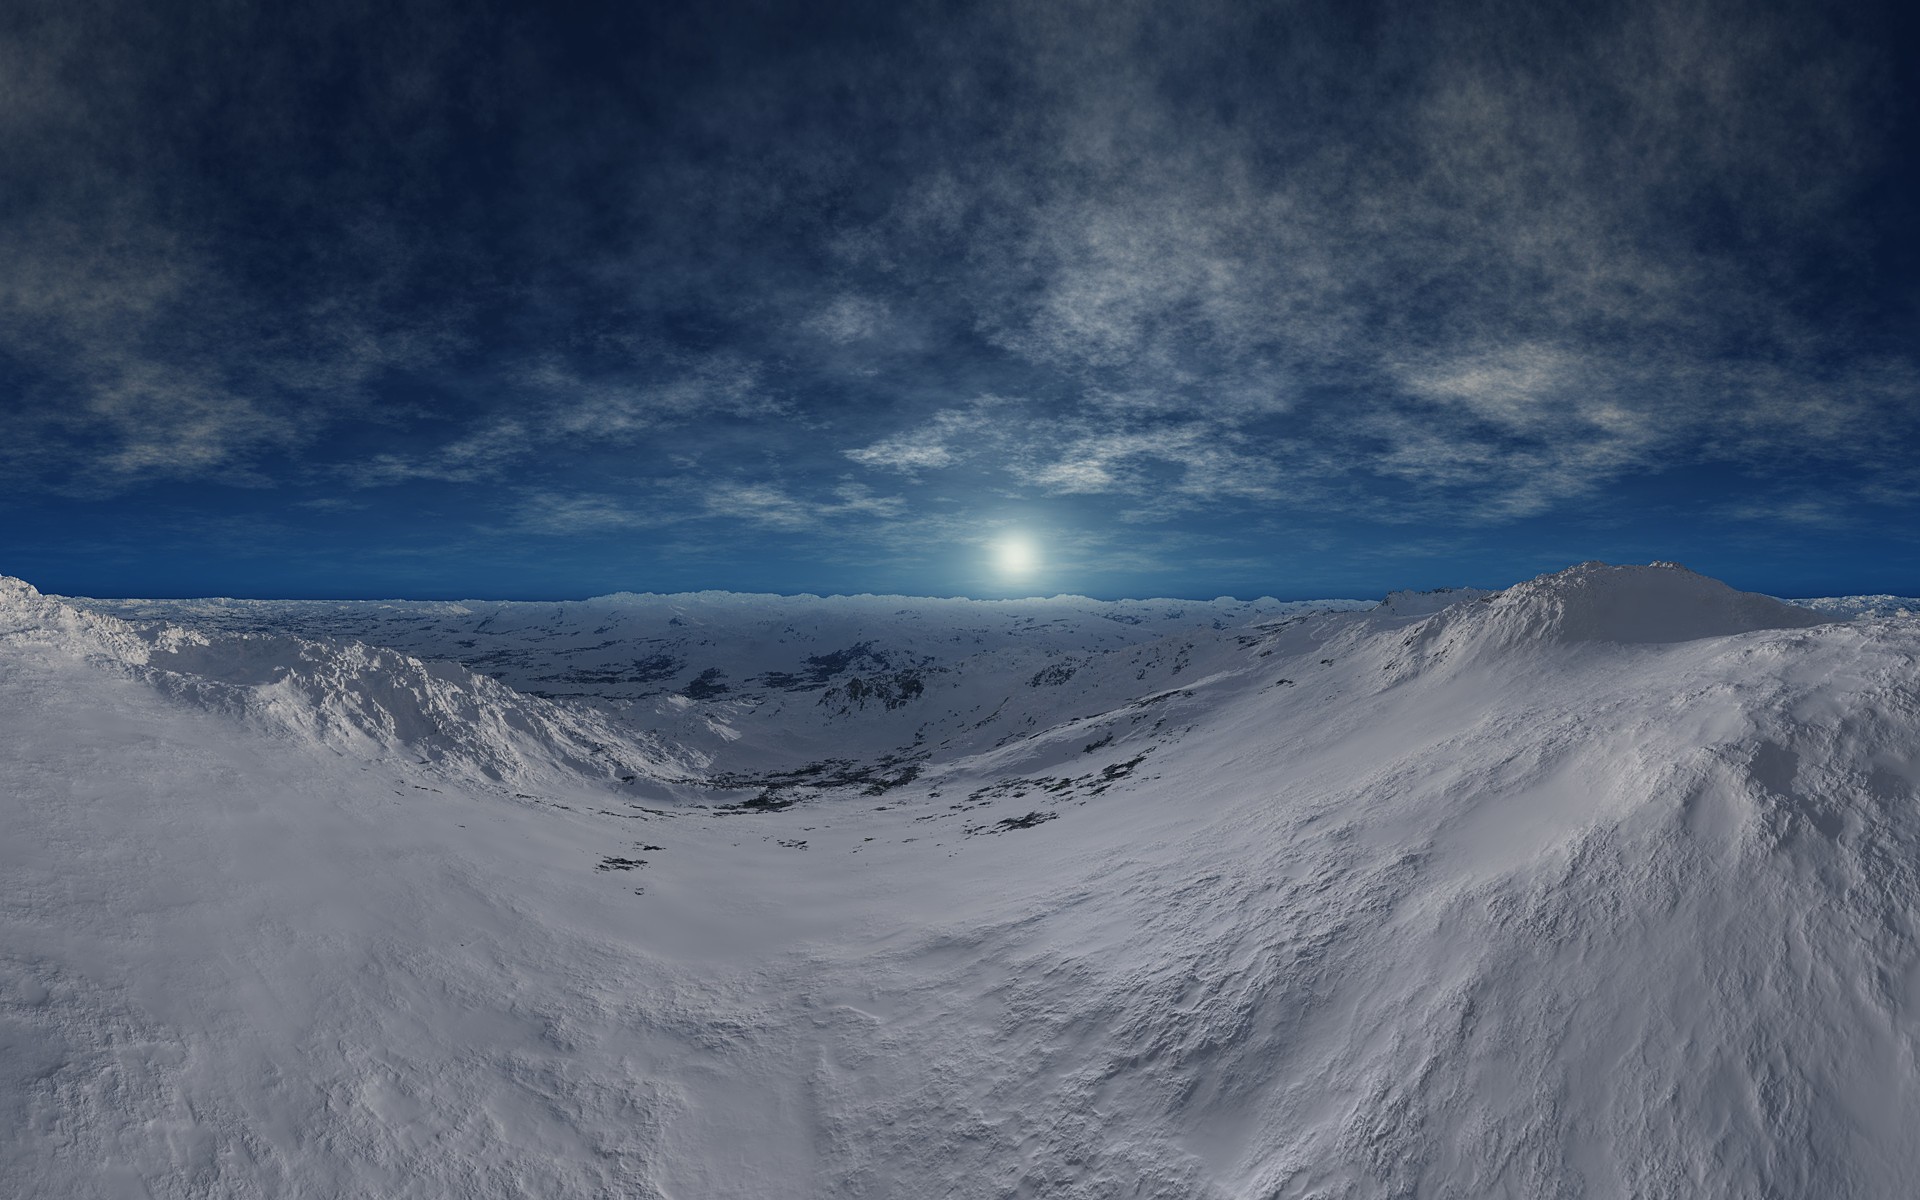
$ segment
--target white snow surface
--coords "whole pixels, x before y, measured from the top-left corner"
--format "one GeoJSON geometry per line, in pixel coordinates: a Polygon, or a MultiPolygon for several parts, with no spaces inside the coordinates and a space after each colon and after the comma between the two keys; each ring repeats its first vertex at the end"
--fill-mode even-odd
{"type": "Polygon", "coordinates": [[[1842,618],[1867,617],[1895,617],[1920,616],[1920,597],[1913,597],[1879,594],[1875,595],[1793,599],[1790,603],[1842,618]]]}
{"type": "Polygon", "coordinates": [[[1459,603],[1485,599],[1495,593],[1484,589],[1447,587],[1423,591],[1404,590],[1391,592],[1377,607],[1379,614],[1403,617],[1427,616],[1459,603]]]}
{"type": "Polygon", "coordinates": [[[565,605],[61,600],[0,579],[0,1195],[208,1197],[1355,1197],[1900,1196],[1920,1174],[1920,807],[1920,621],[1867,606],[1815,614],[1672,567],[1586,564],[1501,591],[1385,605],[621,596],[565,605]]]}

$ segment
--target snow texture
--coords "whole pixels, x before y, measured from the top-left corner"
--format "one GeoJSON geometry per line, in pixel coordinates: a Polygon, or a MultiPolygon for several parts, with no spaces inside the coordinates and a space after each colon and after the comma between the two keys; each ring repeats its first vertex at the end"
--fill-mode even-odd
{"type": "Polygon", "coordinates": [[[1806,609],[1738,592],[1678,567],[1586,564],[1499,592],[1396,597],[1381,605],[625,595],[565,605],[61,600],[0,580],[0,1195],[190,1197],[1357,1197],[1900,1196],[1918,1176],[1920,623],[1877,602],[1806,609]]]}
{"type": "Polygon", "coordinates": [[[1865,617],[1903,617],[1920,615],[1920,597],[1906,597],[1881,594],[1864,596],[1795,599],[1790,603],[1842,618],[1865,617]]]}

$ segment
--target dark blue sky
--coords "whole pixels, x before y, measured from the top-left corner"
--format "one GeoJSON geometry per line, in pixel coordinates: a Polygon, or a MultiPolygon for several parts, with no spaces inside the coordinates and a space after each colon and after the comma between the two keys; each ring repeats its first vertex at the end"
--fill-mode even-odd
{"type": "Polygon", "coordinates": [[[0,31],[0,570],[65,593],[561,597],[622,589],[1311,596],[1514,579],[1586,558],[1677,559],[1743,586],[1793,594],[1920,589],[1920,260],[1914,244],[1920,39],[1899,6],[1723,3],[1126,3],[177,5],[10,3],[0,31]],[[1025,574],[996,569],[997,547],[1020,536],[1039,558],[1025,574]]]}

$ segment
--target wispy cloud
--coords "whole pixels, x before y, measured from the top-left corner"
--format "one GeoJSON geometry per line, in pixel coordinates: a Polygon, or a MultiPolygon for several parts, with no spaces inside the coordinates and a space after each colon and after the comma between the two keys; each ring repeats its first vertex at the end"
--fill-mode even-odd
{"type": "Polygon", "coordinates": [[[850,529],[893,550],[937,527],[962,537],[1019,504],[1087,505],[1135,527],[1195,516],[1310,512],[1464,526],[1572,510],[1627,478],[1711,466],[1754,478],[1845,467],[1837,508],[1913,493],[1920,367],[1892,309],[1862,294],[1885,214],[1861,199],[1890,177],[1883,91],[1896,66],[1870,29],[1807,6],[1640,0],[1578,11],[1460,1],[1395,9],[1143,0],[999,1],[948,14],[910,5],[819,28],[803,48],[763,45],[719,16],[668,20],[636,8],[599,39],[564,21],[513,24],[426,3],[376,32],[343,15],[262,30],[224,11],[177,29],[128,5],[23,16],[0,31],[0,179],[15,202],[0,226],[0,340],[12,399],[0,407],[0,467],[13,487],[110,494],[155,479],[433,486],[497,494],[518,528],[576,532],[712,522],[788,535],[850,529]],[[353,46],[366,76],[342,83],[309,59],[327,45],[353,46]],[[609,45],[657,46],[658,71],[633,72],[609,45]]]}
{"type": "Polygon", "coordinates": [[[589,376],[550,359],[505,376],[511,399],[467,424],[450,439],[411,454],[381,452],[341,463],[337,472],[359,487],[375,487],[421,480],[466,483],[508,478],[532,461],[552,464],[556,456],[571,458],[593,450],[635,445],[674,428],[707,421],[770,422],[785,416],[787,404],[764,389],[759,370],[733,353],[700,356],[676,355],[655,362],[650,377],[632,369],[613,376],[589,376]]]}
{"type": "Polygon", "coordinates": [[[884,470],[949,470],[989,455],[1040,491],[1135,494],[1161,485],[1137,466],[1158,459],[1215,484],[1220,501],[1275,497],[1275,480],[1341,471],[1482,496],[1453,510],[1493,520],[1536,512],[1627,474],[1728,457],[1750,463],[1843,446],[1872,462],[1871,429],[1913,431],[1920,375],[1909,358],[1834,370],[1855,333],[1807,318],[1808,297],[1782,258],[1855,254],[1843,199],[1879,151],[1861,108],[1875,77],[1870,47],[1841,38],[1810,12],[1736,21],[1717,4],[1624,6],[1576,23],[1537,13],[1497,29],[1476,9],[1440,9],[1390,26],[1384,44],[1340,46],[1352,28],[1302,29],[1300,60],[1238,64],[1224,47],[1247,15],[1211,7],[1174,29],[1158,5],[1023,8],[1012,17],[1033,111],[975,164],[984,180],[955,199],[951,172],[906,195],[894,216],[902,237],[926,235],[925,211],[969,211],[951,226],[981,271],[963,279],[980,330],[1037,366],[1154,395],[1154,415],[1098,410],[1080,389],[991,423],[978,407],[940,409],[893,434],[849,448],[853,461],[884,470]],[[1224,76],[1183,104],[1173,88],[1198,61],[1220,62],[1224,76]],[[1314,104],[1314,88],[1339,89],[1348,104],[1314,104]]]}
{"type": "MultiPolygon", "coordinates": [[[[368,212],[349,214],[346,229],[330,229],[332,261],[275,262],[296,247],[249,245],[263,232],[236,222],[247,203],[243,165],[212,165],[194,158],[280,138],[287,111],[269,104],[250,108],[227,88],[291,86],[315,68],[310,60],[280,77],[264,62],[260,79],[218,76],[196,59],[233,30],[219,21],[154,29],[150,13],[84,4],[23,7],[0,28],[0,181],[11,201],[0,227],[0,350],[10,365],[9,401],[0,408],[0,453],[11,485],[104,495],[153,479],[211,479],[247,485],[275,482],[264,464],[307,445],[339,421],[366,414],[377,377],[434,361],[462,339],[446,318],[458,304],[398,317],[399,294],[420,262],[420,246],[368,212]],[[282,277],[248,278],[274,265],[291,269],[282,277]],[[187,75],[202,81],[199,91],[177,89],[187,75]]],[[[302,180],[281,177],[286,203],[300,204],[302,180]]],[[[325,32],[289,24],[294,35],[325,32]]]]}
{"type": "Polygon", "coordinates": [[[573,491],[563,493],[536,491],[520,497],[511,526],[518,530],[565,536],[606,533],[610,531],[652,528],[675,523],[680,514],[664,506],[614,496],[573,491]]]}
{"type": "Polygon", "coordinates": [[[905,504],[900,498],[879,496],[858,483],[841,483],[827,498],[802,498],[771,484],[729,483],[710,489],[702,498],[705,515],[739,519],[749,523],[780,530],[813,529],[848,518],[897,518],[905,514],[905,504]]]}

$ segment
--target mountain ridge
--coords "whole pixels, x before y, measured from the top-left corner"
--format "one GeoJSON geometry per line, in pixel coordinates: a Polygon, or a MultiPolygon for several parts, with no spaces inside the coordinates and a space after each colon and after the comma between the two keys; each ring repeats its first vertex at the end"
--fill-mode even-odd
{"type": "MultiPolygon", "coordinates": [[[[65,631],[94,629],[141,654],[157,633],[0,590],[0,721],[20,733],[1,755],[0,1088],[21,1110],[0,1143],[0,1187],[20,1195],[109,1190],[265,1196],[302,1185],[340,1195],[635,1197],[1142,1195],[1193,1197],[1893,1195],[1919,1170],[1920,1075],[1920,621],[1835,621],[1751,603],[1666,567],[1582,567],[1415,616],[1387,609],[1254,614],[1246,623],[961,625],[870,644],[894,673],[929,655],[923,691],[900,707],[822,704],[827,691],[880,669],[854,654],[799,691],[567,702],[660,739],[693,780],[548,775],[523,798],[486,779],[336,743],[165,688],[65,631]]],[[[171,674],[268,689],[303,634],[170,633],[171,674]]],[[[606,633],[507,609],[494,622],[530,664],[606,633]]],[[[777,612],[706,649],[758,666],[792,614],[777,612]]],[[[324,645],[342,687],[424,660],[324,645]]],[[[848,630],[830,623],[789,633],[781,663],[846,651],[848,630]]],[[[422,615],[393,629],[456,646],[475,626],[422,615]]]]}

